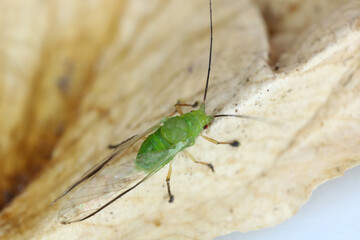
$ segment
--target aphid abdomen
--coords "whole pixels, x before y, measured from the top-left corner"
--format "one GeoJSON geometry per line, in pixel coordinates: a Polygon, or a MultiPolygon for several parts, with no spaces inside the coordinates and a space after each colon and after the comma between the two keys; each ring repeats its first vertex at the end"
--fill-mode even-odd
{"type": "Polygon", "coordinates": [[[186,122],[179,117],[172,117],[165,121],[162,127],[161,127],[155,132],[147,137],[147,138],[142,144],[137,155],[135,163],[138,169],[147,172],[151,172],[159,163],[159,159],[166,159],[160,164],[164,165],[171,161],[177,153],[186,147],[188,140],[188,126],[186,122]]]}
{"type": "Polygon", "coordinates": [[[147,137],[145,141],[142,144],[137,155],[135,162],[136,167],[140,170],[147,172],[151,172],[158,163],[157,159],[162,159],[162,154],[166,153],[169,147],[169,145],[161,135],[160,130],[159,128],[157,131],[147,137]]]}

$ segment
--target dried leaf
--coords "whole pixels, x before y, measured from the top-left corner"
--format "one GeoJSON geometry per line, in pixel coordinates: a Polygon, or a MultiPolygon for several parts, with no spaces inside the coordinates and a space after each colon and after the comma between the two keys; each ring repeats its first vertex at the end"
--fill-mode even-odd
{"type": "MultiPolygon", "coordinates": [[[[0,125],[1,160],[3,176],[12,176],[38,164],[46,166],[37,177],[0,215],[0,237],[7,239],[210,239],[234,230],[244,232],[275,225],[294,215],[309,197],[314,188],[326,180],[342,175],[345,170],[359,164],[360,156],[360,97],[360,4],[357,0],[337,1],[288,1],[238,1],[232,0],[214,1],[214,46],[212,71],[207,106],[207,113],[235,113],[261,117],[278,123],[274,124],[227,118],[217,119],[204,133],[218,140],[240,139],[241,147],[215,146],[201,139],[188,150],[199,160],[210,162],[215,166],[216,174],[211,173],[206,167],[195,165],[181,153],[174,159],[171,183],[175,199],[174,203],[168,204],[165,181],[167,166],[145,183],[97,215],[83,222],[63,226],[57,221],[58,205],[49,205],[57,196],[92,166],[109,153],[106,147],[109,143],[119,142],[147,128],[172,111],[172,106],[179,98],[190,103],[201,99],[204,87],[209,49],[209,21],[207,1],[147,1],[143,0],[121,1],[51,1],[47,3],[35,1],[5,1],[0,9],[1,53],[0,73],[3,80],[0,90],[2,121],[0,125]]],[[[5,178],[0,187],[9,186],[5,178]]]]}

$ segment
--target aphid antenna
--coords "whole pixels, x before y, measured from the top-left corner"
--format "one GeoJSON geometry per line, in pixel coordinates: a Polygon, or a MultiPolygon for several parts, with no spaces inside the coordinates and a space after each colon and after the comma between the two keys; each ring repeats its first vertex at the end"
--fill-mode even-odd
{"type": "MultiPolygon", "coordinates": [[[[210,76],[212,59],[212,55],[213,37],[213,30],[212,11],[212,0],[209,0],[210,18],[210,47],[209,56],[208,69],[207,74],[206,83],[203,100],[203,104],[205,105],[207,94],[210,76]]],[[[220,115],[216,115],[212,116],[215,118],[220,117],[234,117],[238,118],[249,119],[267,123],[270,124],[275,125],[279,124],[277,122],[269,121],[269,120],[257,117],[242,115],[222,114],[218,114],[220,115]]]]}
{"type": "Polygon", "coordinates": [[[263,118],[251,116],[245,115],[241,115],[225,114],[218,114],[213,116],[214,118],[227,117],[234,117],[238,118],[247,119],[253,120],[265,123],[273,125],[280,125],[280,123],[275,121],[273,121],[263,118]]]}
{"type": "Polygon", "coordinates": [[[212,15],[212,2],[213,1],[209,0],[210,18],[210,30],[211,34],[210,41],[209,61],[208,65],[208,69],[206,83],[203,100],[203,104],[205,104],[206,99],[207,95],[209,81],[211,68],[212,57],[212,53],[213,37],[213,32],[212,15]]]}

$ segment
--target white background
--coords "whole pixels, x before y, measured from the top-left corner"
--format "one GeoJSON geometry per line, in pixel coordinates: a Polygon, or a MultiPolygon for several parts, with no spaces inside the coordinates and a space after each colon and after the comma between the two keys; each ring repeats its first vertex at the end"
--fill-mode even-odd
{"type": "Polygon", "coordinates": [[[347,171],[344,176],[327,182],[321,185],[315,190],[307,203],[300,209],[296,215],[282,223],[274,227],[246,233],[243,234],[238,232],[233,233],[220,237],[216,238],[216,240],[270,240],[308,240],[312,239],[321,240],[360,240],[360,166],[347,171]]]}

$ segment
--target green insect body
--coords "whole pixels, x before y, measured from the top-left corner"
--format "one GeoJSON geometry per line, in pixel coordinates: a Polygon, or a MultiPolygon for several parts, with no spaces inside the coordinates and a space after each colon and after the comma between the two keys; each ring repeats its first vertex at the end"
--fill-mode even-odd
{"type": "Polygon", "coordinates": [[[147,137],[145,141],[142,144],[137,155],[135,163],[137,168],[138,169],[145,172],[150,172],[154,170],[154,168],[158,167],[158,159],[167,159],[161,164],[163,166],[170,162],[174,158],[176,154],[184,149],[194,145],[195,141],[205,126],[212,122],[214,116],[209,116],[205,114],[205,105],[202,103],[199,109],[177,116],[163,119],[163,125],[156,131],[147,137]]]}

